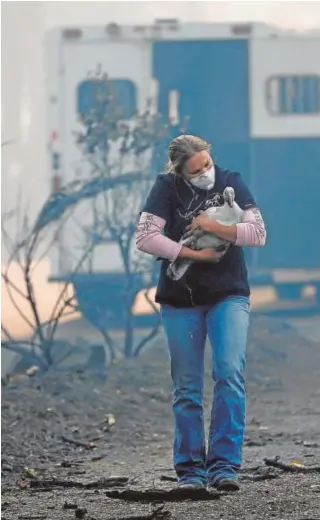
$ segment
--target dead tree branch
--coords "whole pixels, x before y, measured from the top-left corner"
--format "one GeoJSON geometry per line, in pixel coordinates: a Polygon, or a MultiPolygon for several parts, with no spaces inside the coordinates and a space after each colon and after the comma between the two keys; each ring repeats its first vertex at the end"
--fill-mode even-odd
{"type": "Polygon", "coordinates": [[[268,466],[274,467],[282,470],[286,472],[297,473],[320,473],[320,466],[318,465],[310,466],[306,466],[292,463],[290,464],[283,463],[280,459],[280,457],[276,457],[273,459],[265,458],[264,463],[268,466]]]}

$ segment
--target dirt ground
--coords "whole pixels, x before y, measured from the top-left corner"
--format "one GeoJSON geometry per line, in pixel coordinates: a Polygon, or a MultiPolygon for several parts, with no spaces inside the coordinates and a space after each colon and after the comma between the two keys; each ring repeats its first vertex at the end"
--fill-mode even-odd
{"type": "MultiPolygon", "coordinates": [[[[297,334],[299,329],[312,329],[312,323],[294,325],[265,318],[254,317],[252,321],[247,366],[248,392],[247,426],[240,493],[219,495],[213,494],[182,496],[177,494],[172,467],[172,447],[173,423],[171,409],[171,387],[167,352],[162,336],[139,359],[121,361],[110,370],[105,381],[88,372],[68,373],[53,373],[6,385],[2,389],[2,519],[51,520],[81,518],[88,520],[176,519],[191,520],[203,519],[246,520],[278,519],[320,520],[320,336],[309,334],[310,340],[297,334]],[[302,466],[288,466],[285,470],[267,466],[264,460],[276,457],[286,464],[298,461],[302,466]]],[[[212,390],[210,349],[207,348],[205,409],[208,420],[212,390]]]]}

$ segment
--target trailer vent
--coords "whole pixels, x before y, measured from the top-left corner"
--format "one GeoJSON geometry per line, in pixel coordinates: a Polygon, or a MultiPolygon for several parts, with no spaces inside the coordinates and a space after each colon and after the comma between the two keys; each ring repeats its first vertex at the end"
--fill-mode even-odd
{"type": "Polygon", "coordinates": [[[62,31],[62,37],[65,39],[78,39],[82,37],[82,32],[80,29],[74,28],[67,28],[62,31]]]}
{"type": "Polygon", "coordinates": [[[250,35],[252,32],[252,25],[250,24],[236,24],[232,26],[231,30],[233,34],[239,36],[243,36],[250,35]]]}

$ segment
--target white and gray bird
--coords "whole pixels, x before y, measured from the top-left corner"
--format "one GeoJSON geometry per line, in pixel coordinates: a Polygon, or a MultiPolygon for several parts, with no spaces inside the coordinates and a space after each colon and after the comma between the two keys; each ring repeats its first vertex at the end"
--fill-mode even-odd
{"type": "MultiPolygon", "coordinates": [[[[215,207],[211,207],[204,211],[204,214],[208,215],[209,219],[218,221],[221,225],[230,226],[242,222],[243,211],[235,201],[235,193],[233,187],[226,187],[223,193],[224,203],[222,206],[215,207]]],[[[216,236],[216,235],[200,232],[196,230],[192,235],[181,239],[180,243],[187,247],[197,250],[211,248],[215,250],[220,250],[227,249],[231,243],[229,242],[216,236]]],[[[170,264],[167,270],[167,274],[171,279],[176,281],[181,279],[185,274],[193,261],[178,258],[170,264]]]]}

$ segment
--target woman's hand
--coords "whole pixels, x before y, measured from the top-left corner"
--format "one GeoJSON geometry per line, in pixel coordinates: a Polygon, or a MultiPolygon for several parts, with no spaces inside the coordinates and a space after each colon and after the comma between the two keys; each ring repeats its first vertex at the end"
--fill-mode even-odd
{"type": "Polygon", "coordinates": [[[199,216],[196,217],[191,223],[191,224],[186,227],[186,231],[183,238],[187,238],[191,236],[198,238],[206,233],[215,234],[215,229],[218,224],[217,221],[211,220],[205,212],[201,211],[199,216]]]}
{"type": "Polygon", "coordinates": [[[204,211],[201,211],[199,215],[194,219],[193,220],[190,225],[186,228],[187,232],[194,232],[194,231],[199,229],[203,231],[204,232],[208,232],[208,230],[211,226],[208,225],[212,222],[204,211]]]}
{"type": "Polygon", "coordinates": [[[195,260],[201,262],[218,263],[222,258],[225,254],[228,247],[225,248],[225,249],[221,251],[217,251],[213,249],[209,248],[196,251],[195,260]]]}

